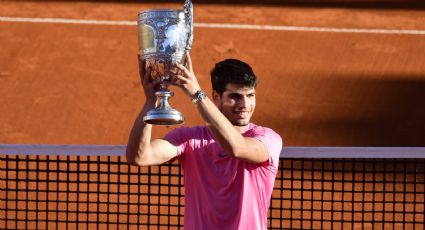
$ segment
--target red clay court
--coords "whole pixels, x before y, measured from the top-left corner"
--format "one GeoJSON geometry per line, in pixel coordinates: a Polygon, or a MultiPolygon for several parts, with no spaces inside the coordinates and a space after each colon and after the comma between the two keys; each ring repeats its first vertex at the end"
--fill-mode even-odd
{"type": "MultiPolygon", "coordinates": [[[[204,88],[209,92],[209,70],[216,61],[230,57],[236,57],[251,63],[261,80],[258,90],[258,105],[254,122],[275,128],[284,138],[286,145],[295,146],[423,146],[425,142],[422,134],[425,129],[425,65],[424,10],[411,8],[326,7],[326,3],[320,7],[273,5],[198,4],[195,0],[195,35],[192,53],[195,70],[204,88]]],[[[155,8],[181,8],[181,3],[164,4],[106,1],[3,1],[0,5],[1,27],[0,40],[2,44],[0,78],[1,86],[0,111],[0,139],[2,143],[87,144],[124,144],[134,118],[144,100],[137,73],[137,29],[135,25],[117,25],[113,22],[136,22],[138,10],[155,8]],[[79,22],[73,23],[35,22],[45,18],[110,21],[112,25],[79,22]],[[18,18],[29,18],[22,22],[18,18]]],[[[202,124],[201,120],[178,90],[170,102],[186,115],[187,125],[202,124]]],[[[160,136],[169,129],[165,128],[156,134],[160,136]]]]}

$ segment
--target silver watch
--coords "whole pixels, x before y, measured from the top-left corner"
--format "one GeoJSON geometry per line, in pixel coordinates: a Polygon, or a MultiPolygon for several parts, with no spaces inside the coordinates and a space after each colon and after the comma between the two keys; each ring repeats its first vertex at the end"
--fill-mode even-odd
{"type": "Polygon", "coordinates": [[[202,100],[206,98],[206,93],[202,90],[198,90],[192,97],[192,102],[195,104],[199,103],[202,100]]]}

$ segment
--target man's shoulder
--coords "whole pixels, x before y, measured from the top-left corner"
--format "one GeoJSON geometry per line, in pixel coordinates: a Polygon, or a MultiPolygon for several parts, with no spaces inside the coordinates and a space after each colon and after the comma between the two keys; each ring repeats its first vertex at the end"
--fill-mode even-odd
{"type": "Polygon", "coordinates": [[[188,132],[193,133],[200,132],[204,132],[209,129],[208,128],[207,126],[191,126],[193,127],[185,126],[182,126],[178,127],[170,131],[171,132],[188,132]]]}
{"type": "Polygon", "coordinates": [[[185,126],[181,126],[179,127],[172,129],[174,130],[169,131],[166,137],[174,136],[178,136],[188,138],[194,137],[195,136],[200,137],[205,136],[208,131],[208,127],[206,126],[195,126],[191,127],[185,126]]]}
{"type": "Polygon", "coordinates": [[[204,126],[196,126],[192,127],[182,126],[177,128],[176,128],[167,133],[163,139],[176,146],[189,146],[198,144],[202,143],[206,140],[208,141],[213,139],[212,135],[209,131],[208,127],[204,126]]]}
{"type": "Polygon", "coordinates": [[[272,136],[277,138],[282,139],[280,135],[275,131],[272,129],[268,127],[258,125],[251,123],[251,126],[249,132],[250,132],[254,135],[259,136],[272,136]]]}

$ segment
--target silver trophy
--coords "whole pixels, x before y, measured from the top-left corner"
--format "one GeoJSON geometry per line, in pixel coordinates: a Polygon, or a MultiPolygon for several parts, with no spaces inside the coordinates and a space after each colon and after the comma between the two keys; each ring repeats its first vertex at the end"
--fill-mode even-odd
{"type": "Polygon", "coordinates": [[[151,70],[151,79],[160,78],[160,89],[155,93],[157,100],[155,108],[147,112],[143,118],[144,122],[157,125],[173,125],[183,123],[184,119],[183,114],[172,108],[167,100],[174,95],[168,88],[168,85],[177,72],[174,64],[178,63],[183,65],[186,57],[186,51],[191,49],[193,38],[193,6],[191,0],[186,0],[184,4],[183,10],[164,9],[146,10],[139,13],[138,18],[139,43],[140,49],[140,56],[145,62],[145,68],[151,70]]]}

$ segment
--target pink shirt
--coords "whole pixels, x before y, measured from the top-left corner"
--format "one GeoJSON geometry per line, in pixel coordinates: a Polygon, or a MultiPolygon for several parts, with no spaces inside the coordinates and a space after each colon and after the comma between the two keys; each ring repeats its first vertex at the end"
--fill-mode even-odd
{"type": "Polygon", "coordinates": [[[220,229],[241,229],[245,230],[254,229],[267,229],[267,214],[278,166],[280,153],[282,146],[282,138],[271,129],[249,123],[249,129],[242,135],[246,137],[255,137],[265,145],[269,154],[269,160],[262,163],[253,163],[235,158],[227,154],[215,140],[207,126],[189,128],[185,127],[174,129],[164,138],[176,146],[178,150],[177,158],[180,162],[183,170],[185,189],[185,207],[184,222],[185,230],[220,229]]]}

